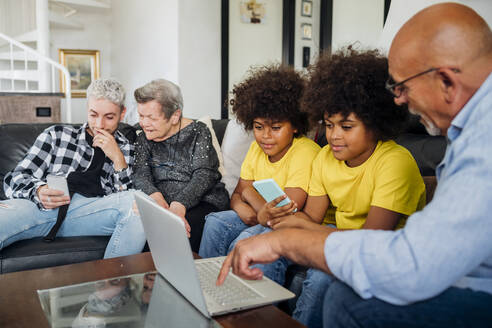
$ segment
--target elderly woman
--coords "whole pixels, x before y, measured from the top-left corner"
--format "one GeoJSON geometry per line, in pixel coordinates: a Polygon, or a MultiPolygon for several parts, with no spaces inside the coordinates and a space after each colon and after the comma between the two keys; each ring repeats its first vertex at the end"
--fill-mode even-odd
{"type": "Polygon", "coordinates": [[[179,87],[171,82],[163,79],[157,79],[135,90],[135,98],[138,104],[139,123],[144,132],[138,135],[135,147],[134,185],[150,196],[159,204],[183,218],[185,222],[193,251],[198,252],[204,223],[204,218],[208,213],[222,210],[228,207],[229,199],[224,184],[220,182],[221,176],[218,170],[219,163],[217,154],[212,144],[211,133],[205,124],[182,116],[183,104],[183,98],[179,87]]]}

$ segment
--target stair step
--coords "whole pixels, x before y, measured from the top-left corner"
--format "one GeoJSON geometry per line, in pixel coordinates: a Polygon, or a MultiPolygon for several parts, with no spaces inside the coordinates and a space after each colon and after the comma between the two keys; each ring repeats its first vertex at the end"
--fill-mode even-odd
{"type": "Polygon", "coordinates": [[[50,26],[55,27],[74,29],[83,29],[84,25],[78,22],[77,22],[70,18],[68,18],[56,12],[50,10],[49,15],[50,26]]]}
{"type": "Polygon", "coordinates": [[[109,4],[94,0],[51,0],[51,2],[55,2],[64,3],[70,5],[76,5],[89,7],[104,8],[112,8],[109,4]]]}
{"type": "MultiPolygon", "coordinates": [[[[26,58],[26,52],[27,54],[27,60],[30,61],[37,61],[37,59],[38,57],[28,52],[21,51],[17,52],[13,52],[13,59],[17,61],[24,61],[26,58]]],[[[8,52],[0,52],[0,60],[10,60],[11,58],[9,50],[8,52]]]]}
{"type": "Polygon", "coordinates": [[[39,81],[40,77],[38,70],[0,70],[0,79],[15,80],[39,81]]]}
{"type": "Polygon", "coordinates": [[[21,42],[37,42],[38,36],[38,31],[36,30],[32,30],[16,37],[14,38],[18,41],[21,42]]]}
{"type": "MultiPolygon", "coordinates": [[[[25,43],[30,42],[37,42],[37,38],[38,32],[37,30],[33,30],[17,36],[12,38],[15,39],[17,41],[25,43]]],[[[0,42],[0,47],[5,45],[10,44],[5,40],[1,39],[0,42]]]]}

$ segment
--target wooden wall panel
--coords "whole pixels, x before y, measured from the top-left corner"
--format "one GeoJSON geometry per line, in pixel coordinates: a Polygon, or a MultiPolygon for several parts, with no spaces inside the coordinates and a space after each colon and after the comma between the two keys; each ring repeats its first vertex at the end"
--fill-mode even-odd
{"type": "MultiPolygon", "coordinates": [[[[48,122],[59,123],[61,120],[61,113],[60,104],[61,96],[55,95],[29,95],[8,94],[4,95],[0,95],[0,123],[50,123],[48,122]],[[51,108],[51,116],[37,116],[37,108],[51,108]]],[[[42,110],[41,111],[46,112],[46,110],[42,110]]]]}

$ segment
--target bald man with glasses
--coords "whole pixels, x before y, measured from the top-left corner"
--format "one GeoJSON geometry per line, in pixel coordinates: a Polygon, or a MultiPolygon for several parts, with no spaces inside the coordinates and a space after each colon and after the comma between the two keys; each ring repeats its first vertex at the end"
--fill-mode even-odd
{"type": "Polygon", "coordinates": [[[245,278],[256,279],[262,277],[262,271],[249,265],[270,262],[284,256],[300,264],[317,268],[334,275],[338,280],[330,286],[324,300],[323,327],[492,327],[492,31],[483,18],[470,8],[456,3],[444,3],[431,6],[421,11],[406,22],[394,38],[388,57],[390,78],[385,87],[392,93],[397,104],[406,105],[411,112],[420,116],[422,122],[431,134],[441,134],[447,137],[448,145],[444,159],[436,169],[438,184],[433,200],[421,211],[410,216],[405,227],[397,231],[377,231],[365,230],[334,232],[321,231],[317,232],[289,229],[279,230],[240,241],[226,259],[217,283],[222,284],[231,266],[233,272],[245,278]]]}

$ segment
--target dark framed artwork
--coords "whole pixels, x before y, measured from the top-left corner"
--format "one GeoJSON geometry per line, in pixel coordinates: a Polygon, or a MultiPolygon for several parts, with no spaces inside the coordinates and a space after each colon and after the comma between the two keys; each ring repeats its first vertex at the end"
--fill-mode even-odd
{"type": "Polygon", "coordinates": [[[301,24],[302,38],[304,40],[312,40],[312,24],[307,23],[303,23],[301,24]]]}
{"type": "Polygon", "coordinates": [[[302,0],[301,7],[301,15],[307,17],[311,17],[313,12],[312,1],[308,0],[302,0]]]}

